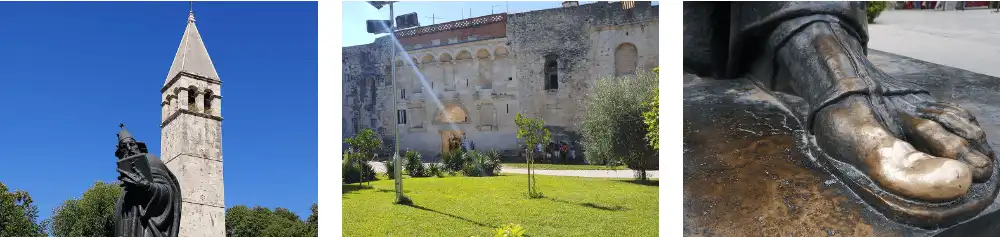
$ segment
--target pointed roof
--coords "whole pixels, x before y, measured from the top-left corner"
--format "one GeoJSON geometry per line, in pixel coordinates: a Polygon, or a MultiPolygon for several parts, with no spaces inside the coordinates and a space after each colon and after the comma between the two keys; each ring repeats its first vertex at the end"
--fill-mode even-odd
{"type": "Polygon", "coordinates": [[[124,125],[122,122],[120,125],[120,131],[118,134],[118,141],[120,142],[125,139],[130,138],[134,139],[130,133],[126,130],[124,125]]]}
{"type": "Polygon", "coordinates": [[[172,63],[165,82],[165,85],[180,72],[185,72],[216,80],[220,80],[218,75],[210,58],[201,36],[195,24],[195,18],[192,10],[189,14],[186,28],[179,46],[172,63]]]}

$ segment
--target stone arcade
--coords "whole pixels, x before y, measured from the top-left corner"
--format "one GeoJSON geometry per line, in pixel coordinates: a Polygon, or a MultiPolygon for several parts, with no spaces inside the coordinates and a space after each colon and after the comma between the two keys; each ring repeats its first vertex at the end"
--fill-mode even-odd
{"type": "Polygon", "coordinates": [[[168,168],[176,175],[181,187],[182,209],[179,236],[189,237],[206,236],[225,236],[225,212],[222,164],[221,129],[221,82],[196,26],[193,11],[189,16],[180,44],[161,90],[162,119],[161,124],[161,157],[168,168]]]}
{"type": "Polygon", "coordinates": [[[493,149],[511,152],[517,150],[515,115],[519,112],[529,116],[543,118],[553,132],[553,139],[574,140],[582,123],[586,94],[599,77],[635,74],[636,67],[651,70],[658,62],[658,7],[646,2],[631,4],[600,2],[582,5],[571,1],[558,8],[512,14],[501,13],[397,31],[395,35],[405,53],[397,52],[397,91],[392,92],[389,59],[394,42],[390,37],[382,37],[369,44],[343,48],[344,138],[352,136],[361,129],[372,128],[391,145],[393,120],[399,118],[399,148],[417,150],[428,158],[448,150],[447,139],[454,135],[465,135],[475,143],[478,150],[493,149]],[[392,111],[392,97],[397,95],[399,111],[392,111]]]}

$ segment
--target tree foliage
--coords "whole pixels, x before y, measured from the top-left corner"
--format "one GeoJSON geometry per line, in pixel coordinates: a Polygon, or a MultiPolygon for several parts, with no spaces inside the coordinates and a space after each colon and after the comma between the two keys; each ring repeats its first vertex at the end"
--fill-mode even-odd
{"type": "Polygon", "coordinates": [[[35,236],[47,236],[44,229],[43,225],[37,221],[37,208],[34,204],[29,194],[24,190],[11,191],[0,181],[0,236],[24,236],[28,237],[35,236]]]}
{"type": "Polygon", "coordinates": [[[367,157],[372,157],[379,152],[383,145],[381,140],[379,139],[374,131],[370,129],[363,129],[353,137],[344,139],[349,146],[353,150],[366,156],[367,157]]]}
{"type": "Polygon", "coordinates": [[[657,169],[658,163],[654,148],[646,141],[648,130],[643,113],[647,111],[648,105],[642,103],[653,99],[657,88],[657,75],[650,71],[641,71],[634,77],[602,78],[597,81],[592,93],[587,100],[586,107],[587,111],[583,123],[583,139],[586,146],[585,155],[590,162],[610,165],[624,163],[631,169],[635,170],[638,178],[643,180],[647,179],[646,170],[657,169]]]}
{"type": "Polygon", "coordinates": [[[517,113],[515,119],[515,123],[518,127],[517,138],[520,139],[522,143],[526,145],[526,150],[525,154],[527,154],[526,161],[528,169],[528,190],[529,197],[536,198],[542,197],[542,194],[537,190],[535,177],[532,168],[533,160],[535,149],[538,145],[550,140],[551,135],[548,129],[544,128],[544,120],[540,118],[529,118],[520,113],[517,113]]]}
{"type": "Polygon", "coordinates": [[[71,199],[64,202],[53,211],[53,216],[47,220],[50,231],[54,236],[61,237],[89,236],[100,237],[104,236],[109,237],[114,237],[114,213],[116,203],[121,193],[121,189],[118,183],[105,183],[101,181],[97,181],[87,190],[83,194],[79,199],[71,199]]]}
{"type": "Polygon", "coordinates": [[[867,1],[867,19],[868,23],[874,23],[874,21],[884,10],[888,8],[888,2],[886,1],[867,1]]]}
{"type": "Polygon", "coordinates": [[[363,182],[370,181],[375,179],[375,173],[369,162],[373,160],[382,148],[382,142],[374,131],[370,129],[363,129],[353,137],[344,139],[350,149],[344,152],[343,161],[343,178],[345,183],[363,182]]]}
{"type": "Polygon", "coordinates": [[[314,203],[312,207],[312,214],[305,222],[288,209],[278,207],[273,210],[260,206],[249,208],[243,205],[239,205],[229,208],[226,212],[226,237],[254,237],[258,236],[291,237],[318,236],[318,220],[317,207],[314,203]]]}
{"type": "MultiPolygon", "coordinates": [[[[658,87],[654,87],[653,96],[650,100],[643,102],[647,107],[647,111],[643,113],[644,122],[647,126],[647,133],[646,137],[650,144],[654,149],[658,150],[658,92],[658,87]]],[[[658,78],[659,72],[658,67],[653,70],[653,74],[658,78]]]]}

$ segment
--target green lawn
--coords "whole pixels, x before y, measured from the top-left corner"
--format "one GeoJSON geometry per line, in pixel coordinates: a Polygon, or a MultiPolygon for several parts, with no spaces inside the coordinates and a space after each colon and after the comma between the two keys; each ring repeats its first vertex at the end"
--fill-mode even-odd
{"type": "MultiPolygon", "coordinates": [[[[611,167],[599,165],[585,165],[553,164],[533,164],[533,168],[541,170],[625,170],[629,169],[625,166],[615,166],[611,167]]],[[[503,163],[504,167],[519,168],[526,169],[528,164],[522,163],[503,163]]]]}
{"type": "Polygon", "coordinates": [[[414,201],[414,206],[392,204],[394,195],[392,179],[372,182],[372,188],[361,188],[356,184],[343,185],[343,236],[492,236],[492,230],[504,224],[515,223],[525,227],[529,236],[658,236],[658,181],[648,184],[637,183],[628,179],[621,180],[537,175],[538,188],[547,197],[539,199],[529,199],[526,194],[527,175],[505,175],[494,177],[454,177],[404,178],[404,193],[414,201]]]}

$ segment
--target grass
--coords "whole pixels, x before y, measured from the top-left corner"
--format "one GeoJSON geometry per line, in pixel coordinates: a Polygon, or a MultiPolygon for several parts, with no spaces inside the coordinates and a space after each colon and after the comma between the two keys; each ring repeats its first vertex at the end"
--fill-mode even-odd
{"type": "MultiPolygon", "coordinates": [[[[535,163],[532,167],[536,169],[543,170],[625,170],[629,169],[624,165],[620,166],[615,166],[611,167],[600,165],[589,165],[583,164],[579,165],[563,164],[539,164],[535,163]]],[[[525,169],[527,168],[527,164],[523,163],[502,163],[505,167],[525,169]]]]}
{"type": "Polygon", "coordinates": [[[353,184],[343,185],[343,236],[492,236],[492,230],[505,224],[512,223],[521,224],[527,231],[527,236],[658,236],[658,180],[651,183],[641,183],[628,179],[606,179],[536,175],[538,188],[546,197],[538,199],[528,199],[527,194],[527,175],[503,175],[494,177],[470,177],[454,176],[404,179],[404,193],[413,200],[414,206],[394,205],[394,190],[392,180],[381,180],[372,182],[370,187],[353,184]]]}

